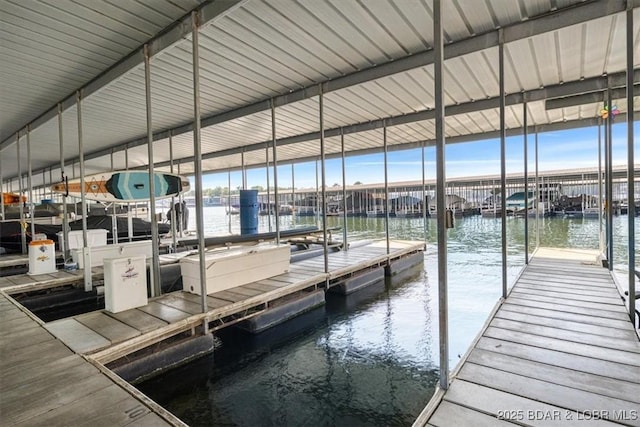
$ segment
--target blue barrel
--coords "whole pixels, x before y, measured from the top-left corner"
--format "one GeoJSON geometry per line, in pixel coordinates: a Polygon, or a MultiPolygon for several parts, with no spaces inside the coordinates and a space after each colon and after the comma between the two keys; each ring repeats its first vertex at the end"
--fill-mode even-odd
{"type": "Polygon", "coordinates": [[[258,216],[259,212],[258,195],[258,190],[240,190],[240,221],[241,235],[258,234],[258,216]]]}

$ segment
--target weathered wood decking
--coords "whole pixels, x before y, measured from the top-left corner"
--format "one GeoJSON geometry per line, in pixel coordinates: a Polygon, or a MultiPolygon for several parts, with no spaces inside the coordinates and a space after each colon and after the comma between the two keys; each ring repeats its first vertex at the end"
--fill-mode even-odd
{"type": "MultiPolygon", "coordinates": [[[[80,283],[84,281],[84,270],[59,270],[54,273],[34,275],[23,274],[0,277],[0,289],[9,294],[13,294],[21,292],[28,292],[68,285],[80,283]]],[[[92,267],[92,276],[93,280],[103,279],[103,267],[92,267]]]]}
{"type": "Polygon", "coordinates": [[[640,344],[610,273],[570,251],[544,249],[538,251],[488,325],[462,365],[439,403],[434,400],[420,416],[414,425],[445,426],[492,426],[514,424],[527,426],[577,424],[640,426],[640,344]]]}
{"type": "Polygon", "coordinates": [[[136,425],[141,426],[183,425],[181,421],[147,398],[135,389],[104,368],[76,354],[46,330],[38,320],[32,317],[2,292],[0,292],[0,407],[0,419],[3,426],[107,425],[112,426],[136,425]]]}
{"type": "Polygon", "coordinates": [[[322,256],[312,258],[291,264],[290,272],[278,276],[212,294],[207,297],[207,313],[202,313],[200,296],[181,291],[169,293],[153,299],[146,306],[115,314],[102,310],[48,323],[44,327],[78,353],[90,355],[92,359],[105,364],[200,325],[206,320],[215,328],[222,327],[229,322],[248,317],[268,307],[271,302],[295,293],[323,285],[326,281],[344,277],[367,268],[383,264],[407,254],[423,250],[424,244],[420,242],[392,241],[389,255],[384,242],[376,242],[329,254],[329,273],[324,273],[324,261],[322,256]]]}

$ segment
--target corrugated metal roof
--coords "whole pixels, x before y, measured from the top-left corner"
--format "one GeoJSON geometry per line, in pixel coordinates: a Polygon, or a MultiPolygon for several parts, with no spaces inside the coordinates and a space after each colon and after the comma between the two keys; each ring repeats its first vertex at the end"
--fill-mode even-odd
{"type": "MultiPolygon", "coordinates": [[[[337,0],[276,2],[251,0],[200,30],[200,84],[202,116],[211,117],[337,78],[369,68],[398,62],[409,56],[428,52],[432,43],[431,1],[381,0],[346,2],[337,0]]],[[[71,56],[68,52],[41,57],[30,64],[36,79],[19,75],[30,63],[17,61],[6,67],[16,88],[33,89],[11,97],[30,104],[39,96],[44,100],[36,109],[47,108],[151,36],[154,26],[165,26],[201,1],[182,1],[180,8],[168,0],[113,5],[97,1],[88,6],[50,1],[35,5],[11,0],[5,5],[13,15],[25,9],[25,16],[2,41],[2,56],[23,55],[13,32],[53,43],[51,53],[64,49],[71,39],[91,29],[101,41],[101,45],[90,36],[71,56]],[[96,20],[99,13],[110,15],[104,22],[96,20]],[[57,11],[50,18],[41,18],[53,8],[57,11]],[[33,23],[43,19],[42,29],[33,23]],[[160,19],[174,14],[170,21],[160,19]]],[[[624,16],[620,13],[506,43],[505,50],[506,93],[518,93],[625,70],[624,16]]],[[[324,120],[326,130],[429,110],[433,105],[433,66],[422,65],[326,93],[324,100],[324,120]]],[[[85,153],[91,153],[147,136],[143,66],[139,65],[85,99],[82,104],[85,153]]],[[[525,22],[553,10],[593,4],[574,1],[453,0],[444,4],[444,27],[448,46],[516,23],[525,22]]],[[[193,113],[190,36],[184,38],[151,59],[153,124],[155,132],[190,124],[193,113]]],[[[453,107],[498,96],[498,48],[480,44],[477,51],[451,57],[445,61],[445,103],[453,107]]],[[[202,153],[221,153],[219,157],[204,160],[205,171],[240,166],[239,148],[263,143],[271,140],[271,112],[259,107],[256,112],[209,126],[202,130],[202,153]]],[[[318,96],[314,96],[276,107],[277,139],[301,136],[302,142],[279,148],[278,160],[286,161],[317,155],[319,139],[305,136],[319,130],[318,96]]],[[[449,138],[496,131],[499,127],[498,110],[493,107],[446,117],[449,138]]],[[[598,104],[545,111],[543,101],[529,102],[529,124],[538,125],[589,118],[598,114],[598,104]]],[[[57,156],[57,122],[54,118],[32,131],[33,169],[49,166],[57,156]]],[[[389,145],[401,145],[434,138],[431,119],[388,127],[389,145]]],[[[64,112],[65,158],[78,156],[76,110],[74,106],[64,112]]],[[[379,149],[382,144],[380,128],[347,135],[349,150],[379,149]]],[[[189,158],[193,152],[192,133],[186,132],[172,137],[174,159],[189,158]]],[[[135,144],[128,149],[129,167],[148,165],[147,146],[135,144]]],[[[9,102],[11,113],[2,129],[25,126],[28,115],[9,102]]],[[[505,111],[508,129],[522,126],[522,106],[513,104],[505,111]]],[[[15,159],[4,154],[15,153],[15,147],[2,152],[1,166],[4,176],[16,175],[15,159]]],[[[169,161],[168,138],[154,142],[154,161],[169,161]]],[[[246,166],[264,164],[264,150],[248,148],[244,157],[246,166]]],[[[90,162],[91,167],[109,169],[112,163],[108,155],[90,162]]],[[[636,25],[635,63],[640,65],[640,26],[636,25]]],[[[327,138],[328,153],[339,153],[339,138],[327,138]]],[[[124,154],[114,153],[114,168],[124,168],[124,154]]],[[[181,163],[181,173],[191,173],[193,165],[181,163]]],[[[7,16],[1,8],[3,27],[7,16]]]]}
{"type": "Polygon", "coordinates": [[[204,0],[167,0],[112,2],[103,1],[75,2],[68,0],[5,0],[0,3],[0,44],[1,66],[0,92],[3,98],[0,104],[0,141],[4,139],[43,112],[121,59],[204,0]]]}

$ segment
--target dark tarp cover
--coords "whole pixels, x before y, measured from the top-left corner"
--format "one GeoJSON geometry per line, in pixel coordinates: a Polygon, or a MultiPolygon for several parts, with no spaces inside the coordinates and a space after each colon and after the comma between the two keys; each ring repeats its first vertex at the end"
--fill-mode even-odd
{"type": "MultiPolygon", "coordinates": [[[[9,253],[14,252],[21,252],[21,236],[20,223],[17,221],[6,222],[0,223],[0,247],[9,253]]],[[[108,231],[107,237],[108,241],[112,241],[112,216],[87,216],[87,229],[104,229],[108,231]]],[[[151,223],[139,218],[132,218],[132,225],[133,235],[135,240],[151,239],[151,223]]],[[[62,230],[61,225],[53,225],[35,224],[35,233],[40,234],[46,234],[47,238],[57,242],[58,238],[57,233],[62,230]]],[[[128,233],[127,218],[117,217],[118,239],[121,242],[128,238],[128,233]]],[[[69,223],[71,230],[82,230],[82,220],[78,220],[69,223]]],[[[160,235],[168,233],[171,225],[159,223],[158,230],[160,235]]],[[[29,224],[25,231],[27,238],[27,243],[31,241],[31,228],[29,224]]]]}

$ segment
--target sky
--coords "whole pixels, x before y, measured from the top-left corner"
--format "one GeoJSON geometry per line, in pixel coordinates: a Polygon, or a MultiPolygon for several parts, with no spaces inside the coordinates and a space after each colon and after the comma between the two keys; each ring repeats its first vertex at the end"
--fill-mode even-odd
{"type": "MultiPolygon", "coordinates": [[[[540,133],[538,137],[539,171],[581,168],[596,168],[598,164],[598,127],[589,127],[577,129],[540,133]]],[[[447,178],[489,175],[498,175],[500,171],[500,139],[491,139],[446,145],[446,174],[447,178]]],[[[358,181],[364,184],[384,183],[384,160],[383,153],[346,157],[346,184],[350,185],[358,181]]],[[[388,182],[419,180],[422,178],[421,167],[421,149],[413,149],[388,153],[388,182]]],[[[524,169],[523,155],[524,151],[523,136],[517,136],[506,139],[506,173],[522,173],[524,169]]],[[[626,123],[613,125],[613,165],[627,165],[627,150],[626,123]]],[[[295,164],[295,188],[316,188],[316,167],[314,162],[295,164]]],[[[326,182],[328,186],[342,183],[341,159],[331,159],[326,162],[326,182]]],[[[259,185],[266,187],[266,175],[265,168],[247,169],[247,188],[259,185]]],[[[228,176],[226,172],[221,174],[208,174],[203,177],[203,188],[228,187],[228,176]]],[[[435,179],[435,147],[430,147],[425,150],[425,170],[426,180],[435,179]]],[[[291,187],[291,165],[278,166],[278,187],[291,187]]],[[[533,174],[535,166],[534,150],[535,144],[535,135],[529,135],[528,140],[529,171],[533,174]]],[[[634,130],[635,136],[635,164],[640,157],[640,123],[636,122],[634,130]]],[[[238,188],[241,184],[241,172],[231,172],[231,188],[238,188]]],[[[270,177],[270,186],[274,187],[272,171],[270,177]]]]}

